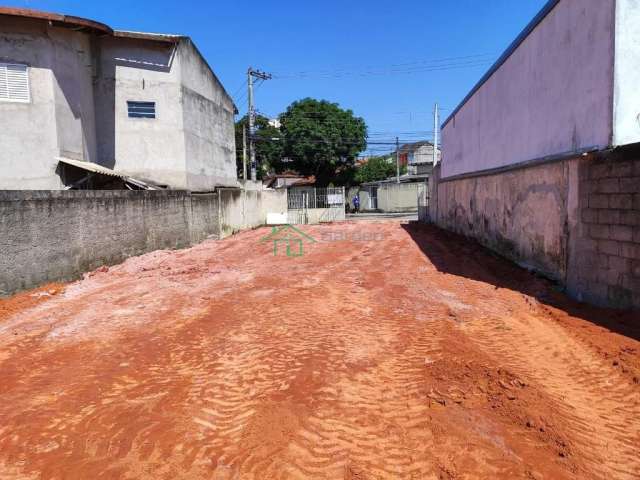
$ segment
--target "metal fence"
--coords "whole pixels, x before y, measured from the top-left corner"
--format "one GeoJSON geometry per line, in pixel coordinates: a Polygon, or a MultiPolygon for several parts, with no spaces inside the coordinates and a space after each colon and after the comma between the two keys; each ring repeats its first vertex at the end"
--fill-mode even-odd
{"type": "Polygon", "coordinates": [[[288,194],[288,221],[292,224],[307,224],[320,223],[345,220],[345,192],[344,187],[338,187],[336,188],[290,188],[288,194]]]}

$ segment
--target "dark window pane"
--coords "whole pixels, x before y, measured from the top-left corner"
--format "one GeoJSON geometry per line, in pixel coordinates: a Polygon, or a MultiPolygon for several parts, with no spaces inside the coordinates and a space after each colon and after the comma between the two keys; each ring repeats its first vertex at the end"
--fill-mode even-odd
{"type": "Polygon", "coordinates": [[[153,119],[156,118],[155,106],[155,102],[147,102],[127,101],[128,111],[128,116],[131,118],[149,118],[153,119]]]}

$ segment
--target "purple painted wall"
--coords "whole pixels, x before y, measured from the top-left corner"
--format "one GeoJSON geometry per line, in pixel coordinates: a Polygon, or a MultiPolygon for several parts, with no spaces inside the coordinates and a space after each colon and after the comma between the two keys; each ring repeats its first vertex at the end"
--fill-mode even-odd
{"type": "Polygon", "coordinates": [[[605,147],[611,143],[612,126],[615,0],[561,0],[504,63],[448,122],[443,129],[443,147],[442,178],[511,165],[551,155],[561,154],[590,147],[605,147]]]}

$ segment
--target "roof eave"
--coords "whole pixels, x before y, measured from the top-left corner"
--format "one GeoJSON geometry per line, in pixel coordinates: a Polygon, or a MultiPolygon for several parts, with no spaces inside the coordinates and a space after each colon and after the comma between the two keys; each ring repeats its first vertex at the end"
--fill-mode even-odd
{"type": "Polygon", "coordinates": [[[49,12],[24,8],[4,7],[0,7],[0,15],[26,18],[31,19],[47,21],[71,28],[77,28],[84,29],[101,34],[113,34],[113,30],[108,26],[102,23],[79,17],[63,15],[49,12]]]}
{"type": "Polygon", "coordinates": [[[123,38],[140,39],[147,40],[170,43],[177,43],[184,39],[188,39],[189,37],[182,35],[170,34],[166,34],[146,32],[129,31],[121,30],[117,30],[113,32],[113,36],[119,38],[123,38]]]}

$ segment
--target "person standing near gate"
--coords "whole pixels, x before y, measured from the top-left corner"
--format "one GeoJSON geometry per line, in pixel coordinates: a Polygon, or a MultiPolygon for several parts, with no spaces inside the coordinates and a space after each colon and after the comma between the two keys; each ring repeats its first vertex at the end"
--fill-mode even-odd
{"type": "Polygon", "coordinates": [[[353,202],[354,209],[355,213],[359,213],[359,209],[360,205],[359,195],[356,194],[353,198],[352,202],[353,202]]]}

